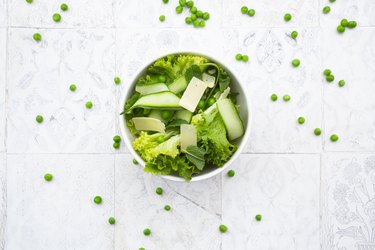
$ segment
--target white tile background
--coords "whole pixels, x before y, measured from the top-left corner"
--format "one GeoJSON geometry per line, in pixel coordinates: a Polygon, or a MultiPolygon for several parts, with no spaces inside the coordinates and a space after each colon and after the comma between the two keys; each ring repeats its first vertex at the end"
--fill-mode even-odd
{"type": "Polygon", "coordinates": [[[225,250],[260,249],[308,249],[375,250],[375,190],[375,0],[338,0],[330,5],[327,0],[246,1],[242,0],[194,1],[199,8],[210,12],[211,18],[204,29],[195,29],[183,23],[187,11],[180,15],[175,14],[176,0],[166,5],[161,1],[115,0],[67,1],[70,10],[62,15],[62,22],[57,24],[51,20],[52,14],[59,11],[60,1],[35,1],[30,5],[22,0],[0,0],[0,249],[126,249],[221,249],[225,250]],[[251,96],[253,121],[250,140],[244,152],[233,165],[236,176],[230,179],[225,174],[200,183],[174,183],[144,173],[140,167],[132,164],[132,159],[124,145],[117,151],[112,148],[112,137],[120,132],[117,122],[118,101],[122,88],[145,61],[167,53],[182,50],[210,54],[233,67],[245,84],[251,96]],[[358,28],[337,35],[336,27],[341,18],[358,20],[358,28]],[[323,68],[331,68],[337,80],[345,78],[347,85],[340,89],[336,83],[327,84],[322,75],[323,68]],[[271,93],[292,95],[290,103],[269,101],[271,93]],[[242,4],[256,9],[256,16],[251,18],[239,12],[242,4]],[[238,52],[250,55],[248,64],[237,62],[233,56],[238,52]],[[42,179],[46,171],[54,174],[54,180],[48,184],[42,179]],[[91,201],[96,194],[104,198],[103,205],[97,206],[91,201]],[[301,58],[301,66],[296,69],[289,64],[294,57],[301,58]],[[217,228],[222,222],[228,226],[229,232],[221,235],[217,228]],[[37,44],[31,37],[36,32],[42,33],[43,41],[37,44]],[[321,8],[328,4],[332,7],[329,15],[321,15],[321,8]],[[294,14],[290,24],[283,21],[285,11],[294,14]],[[341,138],[337,143],[330,142],[329,135],[336,132],[341,138]],[[313,135],[314,127],[321,127],[324,133],[319,138],[313,135]],[[296,124],[297,116],[306,116],[306,123],[302,126],[296,124]],[[115,216],[118,222],[113,227],[106,222],[109,216],[115,216]],[[46,121],[40,125],[35,122],[36,114],[42,114],[46,121]],[[115,86],[112,78],[117,75],[121,77],[123,85],[115,86]],[[289,37],[291,30],[297,30],[300,34],[296,41],[289,37]],[[94,102],[93,110],[87,110],[84,106],[87,99],[94,102]],[[166,191],[161,197],[154,194],[158,185],[166,191]],[[153,234],[146,238],[142,232],[145,227],[151,228],[153,234]],[[262,222],[255,222],[254,217],[258,212],[264,216],[262,222]],[[72,94],[67,88],[73,82],[78,90],[72,94]],[[160,14],[167,15],[164,24],[157,21],[160,14]],[[173,209],[167,212],[162,208],[168,203],[173,209]]]}

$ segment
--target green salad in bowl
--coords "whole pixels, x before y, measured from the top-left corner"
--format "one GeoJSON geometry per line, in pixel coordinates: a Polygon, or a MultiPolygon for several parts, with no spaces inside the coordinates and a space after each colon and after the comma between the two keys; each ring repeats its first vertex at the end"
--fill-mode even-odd
{"type": "Polygon", "coordinates": [[[154,61],[142,70],[136,77],[125,93],[122,102],[121,125],[126,143],[134,156],[143,165],[146,172],[162,175],[168,179],[185,181],[204,179],[219,173],[238,155],[245,143],[248,132],[249,120],[249,109],[245,91],[241,85],[228,68],[207,56],[189,53],[178,53],[165,56],[154,61]]]}

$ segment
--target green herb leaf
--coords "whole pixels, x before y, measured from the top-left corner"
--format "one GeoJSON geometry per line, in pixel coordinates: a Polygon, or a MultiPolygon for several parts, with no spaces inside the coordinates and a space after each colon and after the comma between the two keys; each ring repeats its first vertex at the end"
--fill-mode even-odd
{"type": "Polygon", "coordinates": [[[204,156],[206,152],[205,150],[200,148],[196,146],[188,146],[186,150],[186,155],[187,159],[197,167],[197,169],[201,170],[203,169],[205,165],[205,161],[204,156]]]}
{"type": "Polygon", "coordinates": [[[195,65],[192,65],[191,67],[186,70],[185,77],[186,81],[189,83],[193,77],[195,77],[199,79],[202,79],[202,72],[199,66],[195,65]]]}
{"type": "Polygon", "coordinates": [[[175,127],[179,127],[183,124],[190,124],[185,120],[180,119],[177,119],[173,120],[169,125],[168,123],[167,128],[175,127]]]}
{"type": "Polygon", "coordinates": [[[218,80],[220,89],[221,93],[222,92],[229,86],[230,82],[230,78],[228,74],[225,71],[221,73],[218,80]]]}

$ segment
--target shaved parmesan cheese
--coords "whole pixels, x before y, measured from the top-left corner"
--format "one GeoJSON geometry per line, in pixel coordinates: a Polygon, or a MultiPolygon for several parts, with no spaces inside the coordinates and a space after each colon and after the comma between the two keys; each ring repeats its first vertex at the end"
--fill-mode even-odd
{"type": "Polygon", "coordinates": [[[209,88],[213,88],[215,84],[215,77],[207,74],[205,73],[203,73],[202,78],[203,82],[205,82],[208,86],[209,88]]]}
{"type": "Polygon", "coordinates": [[[207,87],[207,84],[199,79],[195,77],[193,77],[191,81],[189,83],[179,102],[179,105],[192,112],[194,112],[197,106],[199,101],[203,95],[207,87]]]}
{"type": "Polygon", "coordinates": [[[136,117],[131,120],[134,122],[134,123],[136,130],[152,131],[165,132],[165,124],[159,120],[154,118],[146,117],[136,117]]]}
{"type": "Polygon", "coordinates": [[[181,124],[180,129],[180,134],[181,151],[186,151],[187,147],[190,146],[196,146],[197,144],[197,133],[196,129],[194,125],[186,124],[181,124]]]}

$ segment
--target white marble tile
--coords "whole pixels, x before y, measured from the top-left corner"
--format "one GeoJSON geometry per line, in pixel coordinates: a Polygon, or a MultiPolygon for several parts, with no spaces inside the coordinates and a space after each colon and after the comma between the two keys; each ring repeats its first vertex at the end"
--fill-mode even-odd
{"type": "Polygon", "coordinates": [[[345,0],[337,1],[334,3],[330,3],[326,0],[320,0],[320,4],[321,8],[319,12],[320,14],[320,21],[321,27],[330,27],[331,31],[335,31],[341,20],[344,18],[357,21],[359,27],[362,26],[375,26],[375,1],[371,0],[345,0]],[[329,14],[323,14],[322,10],[324,6],[330,6],[331,10],[329,14]]]}
{"type": "Polygon", "coordinates": [[[114,31],[109,29],[85,30],[57,30],[9,29],[9,55],[8,90],[9,100],[7,114],[7,140],[8,152],[15,153],[33,152],[74,153],[85,152],[96,153],[103,153],[114,152],[112,147],[114,132],[114,123],[118,108],[115,96],[118,86],[113,83],[114,69],[114,31]],[[38,43],[32,39],[32,34],[37,31],[42,34],[42,42],[38,43]],[[44,123],[38,124],[35,120],[35,116],[41,114],[44,118],[44,123]],[[77,85],[77,92],[71,92],[68,86],[73,83],[77,85]],[[85,106],[86,101],[93,101],[93,108],[88,110],[85,106]]]}
{"type": "Polygon", "coordinates": [[[10,26],[27,27],[54,27],[58,28],[75,27],[89,27],[93,28],[106,27],[113,27],[114,22],[113,17],[113,8],[114,0],[87,0],[73,1],[69,0],[65,1],[52,0],[46,1],[37,1],[35,0],[30,4],[23,0],[8,0],[8,17],[10,26]],[[52,20],[53,13],[61,13],[61,20],[58,24],[52,20]],[[65,12],[60,10],[60,4],[65,3],[69,6],[69,10],[65,12]]]}
{"type": "Polygon", "coordinates": [[[117,222],[115,234],[116,249],[137,249],[141,247],[149,249],[220,249],[221,243],[221,236],[218,230],[221,219],[221,181],[220,176],[198,183],[178,183],[165,181],[159,177],[144,173],[142,168],[138,165],[133,165],[131,156],[127,154],[116,155],[116,178],[115,182],[116,204],[116,213],[117,222]],[[152,232],[151,236],[147,237],[143,235],[143,228],[150,228],[152,232]],[[162,196],[156,195],[155,190],[159,185],[164,191],[162,196]],[[166,211],[162,208],[167,204],[172,207],[171,211],[166,211]]]}
{"type": "Polygon", "coordinates": [[[375,154],[349,153],[329,153],[324,155],[322,165],[322,227],[321,231],[322,239],[322,250],[335,249],[356,249],[360,250],[367,249],[373,249],[375,245],[374,241],[375,199],[375,154]]]}
{"type": "Polygon", "coordinates": [[[321,71],[325,68],[330,68],[335,78],[334,83],[328,84],[320,73],[324,87],[324,104],[325,150],[330,151],[371,151],[375,150],[375,118],[374,114],[375,104],[375,99],[372,97],[375,92],[375,52],[375,28],[358,28],[353,30],[349,30],[341,35],[330,29],[324,29],[322,44],[322,49],[323,67],[321,71]],[[332,133],[338,134],[340,139],[337,143],[332,143],[329,138],[332,133]],[[344,79],[346,83],[345,87],[339,88],[337,83],[340,79],[344,79]]]}
{"type": "Polygon", "coordinates": [[[5,235],[6,219],[7,215],[6,210],[6,163],[6,154],[1,152],[0,157],[0,249],[4,249],[5,239],[5,235]]]}
{"type": "Polygon", "coordinates": [[[231,179],[224,173],[222,177],[223,181],[223,217],[223,223],[228,226],[228,231],[223,237],[223,249],[260,249],[319,249],[319,203],[320,181],[320,155],[302,155],[243,155],[232,165],[237,174],[231,179]],[[255,220],[256,213],[263,216],[261,223],[255,220]]]}
{"type": "Polygon", "coordinates": [[[74,155],[70,154],[60,155],[12,155],[8,154],[7,189],[7,208],[6,249],[113,249],[114,227],[107,222],[108,218],[114,214],[114,155],[74,155]],[[102,205],[97,205],[92,201],[95,195],[102,195],[103,201],[102,205]],[[45,173],[51,173],[54,177],[51,182],[46,182],[43,177],[45,173]]]}
{"type": "Polygon", "coordinates": [[[175,9],[178,4],[178,0],[170,0],[168,4],[164,4],[162,0],[152,1],[147,1],[147,4],[141,1],[135,0],[124,1],[120,0],[116,0],[114,11],[116,27],[129,27],[133,28],[138,27],[150,27],[157,28],[180,27],[193,32],[198,32],[198,30],[206,30],[214,29],[221,26],[221,18],[222,0],[209,1],[199,0],[194,1],[194,5],[201,11],[210,13],[210,19],[206,21],[206,25],[204,29],[198,28],[194,28],[193,25],[187,25],[185,22],[185,18],[191,14],[186,6],[182,14],[177,14],[175,9]],[[165,21],[160,23],[159,19],[159,15],[165,15],[165,21]]]}
{"type": "Polygon", "coordinates": [[[0,0],[0,27],[6,27],[7,25],[7,0],[0,0]]]}
{"type": "Polygon", "coordinates": [[[291,27],[296,26],[306,26],[304,27],[318,26],[319,22],[319,2],[315,0],[297,0],[275,1],[270,0],[256,1],[234,0],[223,0],[223,23],[225,27],[241,26],[242,27],[277,27],[286,26],[291,27]],[[250,9],[254,9],[256,12],[255,16],[251,17],[246,14],[241,14],[241,6],[246,6],[250,9]],[[284,14],[289,12],[292,16],[292,20],[289,22],[284,22],[284,14]]]}
{"type": "Polygon", "coordinates": [[[6,117],[5,110],[6,82],[6,29],[0,29],[0,153],[5,151],[5,123],[6,117]]]}

